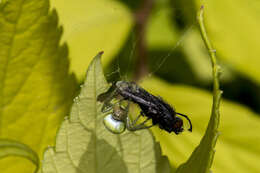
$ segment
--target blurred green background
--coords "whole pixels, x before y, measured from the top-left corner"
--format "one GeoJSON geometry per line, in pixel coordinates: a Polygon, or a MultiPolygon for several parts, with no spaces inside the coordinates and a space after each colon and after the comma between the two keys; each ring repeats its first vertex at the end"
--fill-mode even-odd
{"type": "Polygon", "coordinates": [[[191,134],[186,134],[177,137],[163,132],[157,129],[153,129],[154,134],[161,143],[164,154],[168,155],[174,168],[187,159],[201,138],[210,114],[211,102],[210,92],[212,88],[211,66],[208,54],[201,39],[196,20],[196,14],[201,4],[205,4],[205,21],[209,36],[217,52],[217,57],[222,68],[221,83],[221,88],[224,92],[221,110],[221,118],[220,127],[221,135],[217,144],[215,161],[213,165],[213,171],[220,172],[260,172],[258,164],[260,160],[260,121],[259,117],[260,111],[260,67],[260,51],[258,47],[260,42],[260,26],[258,20],[260,16],[260,4],[258,0],[247,1],[239,0],[235,2],[230,0],[209,1],[189,0],[144,0],[140,1],[126,0],[111,1],[93,0],[84,1],[84,5],[79,6],[59,1],[51,2],[57,9],[60,15],[60,21],[64,26],[65,30],[63,39],[67,41],[70,47],[71,71],[75,73],[79,81],[82,81],[88,62],[98,51],[104,50],[103,62],[108,81],[125,80],[133,80],[140,79],[141,84],[155,94],[160,95],[175,106],[180,111],[190,115],[193,121],[195,131],[191,134]]]}
{"type": "MultiPolygon", "coordinates": [[[[61,43],[68,43],[68,56],[70,61],[69,72],[75,74],[77,81],[72,80],[76,86],[66,88],[60,94],[65,94],[70,90],[68,98],[72,98],[76,95],[80,85],[83,81],[87,67],[94,56],[101,51],[105,52],[102,60],[108,81],[123,80],[139,80],[140,84],[156,95],[160,95],[167,101],[176,107],[178,111],[189,115],[194,125],[194,132],[177,136],[165,133],[157,128],[152,128],[152,132],[161,144],[163,153],[168,156],[173,167],[176,167],[187,159],[203,135],[210,115],[212,82],[210,61],[199,32],[196,20],[196,14],[201,4],[205,4],[205,23],[210,38],[217,52],[217,56],[222,69],[221,82],[221,88],[224,92],[221,108],[220,137],[217,143],[216,154],[212,168],[213,172],[260,172],[258,164],[260,160],[260,67],[260,51],[259,47],[260,39],[260,0],[247,1],[239,0],[235,1],[227,0],[210,1],[188,0],[65,0],[50,0],[51,9],[56,9],[58,15],[59,23],[64,28],[61,43]]],[[[47,136],[49,145],[53,144],[54,133],[63,117],[69,113],[68,108],[64,108],[64,112],[60,113],[49,126],[53,127],[51,136],[47,136]]],[[[41,147],[33,143],[30,137],[30,132],[26,132],[28,138],[20,140],[24,143],[29,145],[41,155],[46,144],[40,141],[41,147]]],[[[20,167],[12,168],[6,168],[6,163],[11,160],[7,159],[0,163],[0,168],[6,172],[14,172],[20,167]]],[[[14,139],[19,139],[20,135],[9,135],[14,139]]],[[[31,165],[22,163],[21,167],[31,165]]],[[[54,81],[47,81],[48,85],[54,81]]],[[[39,125],[34,122],[35,128],[39,125]]],[[[71,104],[71,99],[67,104],[71,104]]]]}

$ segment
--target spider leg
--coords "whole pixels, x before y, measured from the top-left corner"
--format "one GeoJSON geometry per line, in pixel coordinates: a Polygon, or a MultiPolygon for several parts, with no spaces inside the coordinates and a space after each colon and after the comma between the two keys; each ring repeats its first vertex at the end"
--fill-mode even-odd
{"type": "Polygon", "coordinates": [[[133,128],[136,130],[149,129],[150,128],[154,126],[155,125],[144,126],[146,125],[139,125],[133,128]]]}
{"type": "Polygon", "coordinates": [[[113,109],[113,105],[109,102],[108,103],[104,103],[101,109],[101,112],[104,113],[111,111],[113,109]]]}
{"type": "Polygon", "coordinates": [[[151,128],[153,125],[147,126],[144,124],[152,118],[150,118],[148,117],[147,119],[140,124],[136,125],[136,124],[139,119],[143,114],[142,111],[134,121],[131,121],[129,117],[127,117],[127,121],[126,126],[129,131],[133,131],[145,129],[151,128]]]}
{"type": "MultiPolygon", "coordinates": [[[[128,100],[126,107],[121,108],[124,109],[128,114],[130,103],[130,102],[128,100]]],[[[121,104],[121,102],[124,101],[122,98],[122,100],[121,99],[119,103],[121,104]]]]}
{"type": "Polygon", "coordinates": [[[113,117],[118,120],[123,121],[125,123],[128,116],[129,107],[130,103],[128,102],[127,101],[127,105],[123,105],[121,104],[123,100],[119,100],[115,105],[114,103],[113,110],[113,117]]]}
{"type": "Polygon", "coordinates": [[[115,105],[119,105],[123,110],[128,111],[129,107],[129,102],[128,105],[127,104],[126,108],[122,108],[121,105],[122,101],[123,101],[125,100],[121,99],[118,101],[114,103],[111,103],[111,100],[114,98],[107,100],[106,100],[103,105],[101,109],[101,112],[104,113],[108,112],[112,110],[113,110],[113,109],[115,105]]]}
{"type": "Polygon", "coordinates": [[[155,126],[153,124],[148,126],[145,125],[147,121],[148,122],[151,118],[148,117],[147,119],[140,124],[134,127],[134,129],[138,130],[151,128],[151,127],[155,126]]]}
{"type": "Polygon", "coordinates": [[[142,112],[141,114],[139,114],[137,118],[133,121],[131,121],[131,120],[128,116],[127,118],[128,122],[131,127],[135,126],[137,122],[140,118],[142,116],[142,112]]]}
{"type": "Polygon", "coordinates": [[[101,109],[102,112],[104,113],[108,112],[113,109],[113,104],[111,102],[113,99],[114,98],[116,97],[118,93],[117,93],[115,84],[113,83],[111,87],[106,92],[101,94],[97,97],[97,101],[102,102],[104,103],[101,109]]]}

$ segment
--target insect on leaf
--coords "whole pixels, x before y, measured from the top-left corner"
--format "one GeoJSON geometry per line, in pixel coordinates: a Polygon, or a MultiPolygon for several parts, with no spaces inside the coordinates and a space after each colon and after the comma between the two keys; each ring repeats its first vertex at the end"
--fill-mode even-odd
{"type": "Polygon", "coordinates": [[[157,168],[157,163],[160,161],[166,164],[164,168],[166,171],[168,163],[168,159],[161,160],[161,155],[157,145],[156,145],[152,135],[148,130],[144,130],[136,132],[124,132],[123,134],[117,135],[113,134],[106,129],[103,124],[103,120],[104,116],[101,112],[102,103],[97,102],[98,95],[105,92],[109,87],[106,81],[102,70],[101,61],[102,51],[93,60],[89,66],[84,84],[81,89],[79,96],[75,98],[70,116],[64,120],[57,134],[56,142],[56,146],[47,149],[44,155],[44,159],[42,169],[42,173],[54,173],[58,172],[69,173],[82,173],[86,172],[97,173],[112,173],[117,172],[128,173],[155,173],[157,168]]]}

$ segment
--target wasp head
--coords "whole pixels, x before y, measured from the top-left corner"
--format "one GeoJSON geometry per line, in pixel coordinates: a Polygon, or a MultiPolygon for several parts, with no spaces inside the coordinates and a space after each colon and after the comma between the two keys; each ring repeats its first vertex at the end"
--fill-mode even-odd
{"type": "Polygon", "coordinates": [[[172,130],[176,133],[174,134],[178,134],[182,132],[183,130],[183,120],[180,118],[176,116],[174,120],[173,127],[173,129],[172,130]]]}

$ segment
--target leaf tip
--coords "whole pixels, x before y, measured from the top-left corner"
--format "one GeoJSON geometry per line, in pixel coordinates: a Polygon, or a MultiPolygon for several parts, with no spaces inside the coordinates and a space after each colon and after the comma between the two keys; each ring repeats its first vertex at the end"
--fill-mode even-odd
{"type": "Polygon", "coordinates": [[[99,56],[103,55],[104,51],[100,51],[98,54],[99,56]]]}

